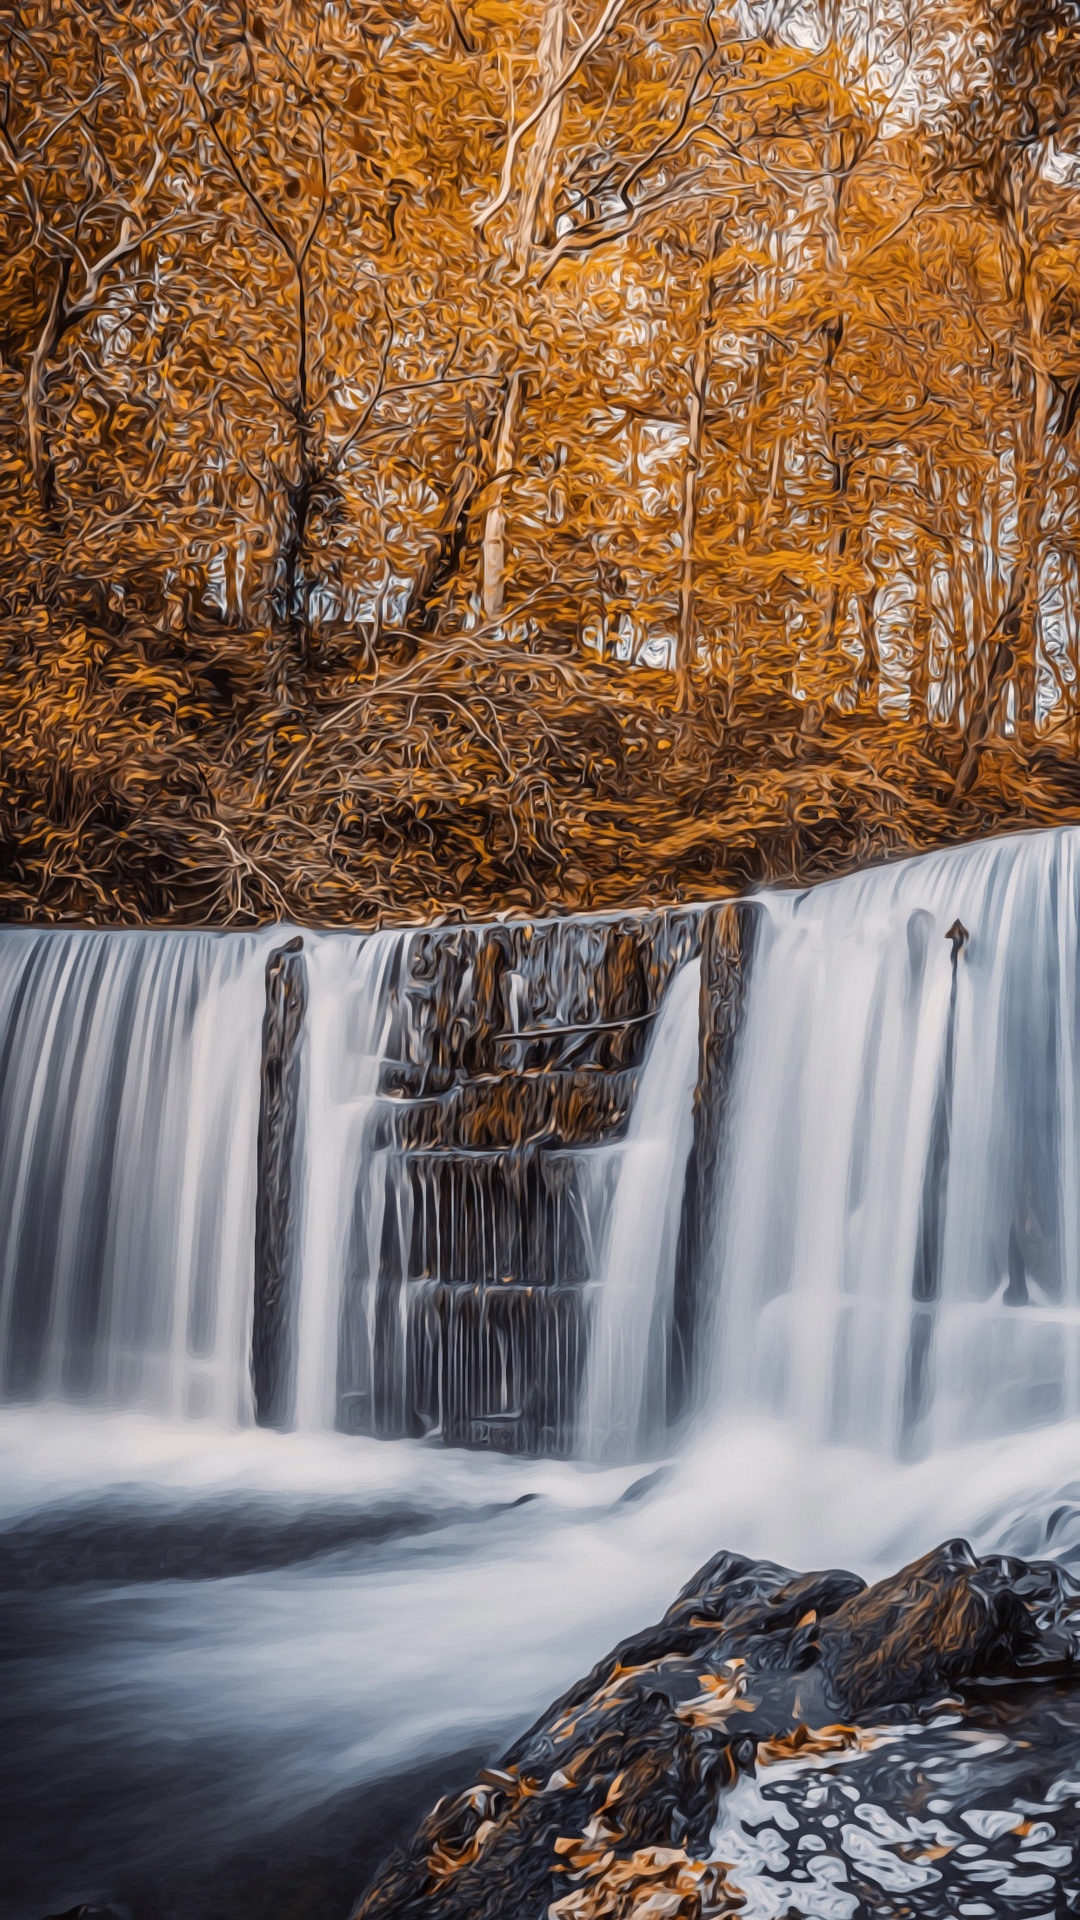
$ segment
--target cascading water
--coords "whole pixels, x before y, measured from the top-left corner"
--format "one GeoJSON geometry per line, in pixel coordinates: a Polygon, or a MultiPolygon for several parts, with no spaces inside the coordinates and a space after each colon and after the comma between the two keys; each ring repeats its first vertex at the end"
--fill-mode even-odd
{"type": "Polygon", "coordinates": [[[634,1456],[661,1425],[662,1381],[658,1377],[666,1359],[671,1313],[671,1301],[686,1165],[692,1142],[692,1100],[699,1059],[700,961],[691,959],[676,974],[656,1022],[625,1143],[609,1150],[619,1157],[618,1177],[609,1216],[592,1330],[583,1422],[583,1442],[590,1453],[634,1456]]]}
{"type": "MultiPolygon", "coordinates": [[[[408,936],[382,932],[363,940],[327,940],[311,942],[302,1132],[304,1170],[297,1342],[295,1425],[308,1429],[330,1428],[336,1424],[338,1404],[338,1352],[343,1289],[354,1221],[351,1197],[373,1186],[371,1135],[377,1112],[380,1070],[385,1055],[390,1019],[388,976],[400,957],[408,936]]],[[[365,1217],[366,1277],[376,1268],[381,1212],[369,1207],[365,1217]]],[[[370,1352],[371,1285],[363,1290],[365,1346],[370,1352]]]]}
{"type": "MultiPolygon", "coordinates": [[[[817,1437],[907,1454],[1080,1414],[1080,1084],[1077,1077],[1080,836],[1067,830],[942,853],[795,894],[761,895],[756,949],[726,1112],[708,1338],[697,1340],[703,1404],[792,1420],[817,1437]]],[[[538,1326],[564,1372],[591,1325],[575,1431],[588,1454],[632,1452],[656,1426],[698,1061],[698,961],[676,959],[639,1068],[562,1067],[567,1047],[606,1029],[601,1004],[556,996],[538,1023],[526,1004],[565,947],[548,946],[531,985],[508,947],[483,1043],[468,1038],[481,950],[392,934],[304,936],[307,1000],[300,1081],[292,1425],[400,1432],[521,1424],[522,1364],[536,1364],[538,1326]],[[578,1102],[610,1086],[629,1120],[598,1119],[564,1138],[530,1130],[539,1092],[578,1102]],[[439,1065],[457,1045],[465,1068],[439,1065]]],[[[0,934],[0,1378],[7,1398],[72,1397],[243,1421],[251,1417],[252,1238],[264,963],[281,935],[13,933],[0,934]]]]}
{"type": "Polygon", "coordinates": [[[266,1127],[268,971],[293,930],[241,934],[0,933],[0,1399],[0,1693],[13,1729],[0,1746],[0,1794],[12,1831],[0,1920],[122,1899],[137,1920],[277,1920],[260,1862],[338,1858],[340,1827],[319,1840],[316,1808],[347,1804],[349,1829],[370,1834],[318,1912],[345,1912],[379,1853],[450,1780],[464,1746],[488,1757],[617,1640],[652,1618],[716,1548],[881,1572],[957,1531],[979,1547],[1080,1559],[1077,994],[1080,832],[1061,830],[931,856],[734,910],[359,936],[303,933],[300,1050],[273,1084],[296,1101],[289,1126],[266,1127]],[[262,1148],[274,1135],[293,1226],[265,1270],[288,1341],[288,1433],[255,1427],[256,1240],[262,1148]],[[675,1350],[696,1360],[696,1424],[676,1442],[657,1414],[675,1350]],[[757,930],[725,974],[723,912],[757,930]],[[502,1451],[435,1449],[430,1437],[502,1451]]]}
{"type": "Polygon", "coordinates": [[[793,895],[765,896],[728,1128],[729,1150],[716,1285],[716,1401],[722,1410],[754,1409],[795,1421],[813,1436],[910,1454],[1075,1416],[1080,1410],[1078,966],[1080,834],[1064,830],[943,853],[793,895]]]}
{"type": "MultiPolygon", "coordinates": [[[[517,967],[501,932],[443,938],[391,931],[371,935],[7,933],[0,935],[0,1106],[9,1147],[0,1166],[5,1209],[0,1234],[0,1390],[7,1399],[66,1399],[244,1424],[269,1407],[268,1425],[400,1435],[428,1432],[523,1449],[568,1450],[575,1442],[591,1294],[605,1294],[604,1235],[622,1347],[615,1373],[594,1370],[591,1423],[599,1441],[636,1438],[650,1356],[649,1326],[655,1292],[670,1286],[697,1047],[696,962],[675,966],[627,1143],[607,1140],[623,1124],[637,1069],[620,1063],[646,1040],[653,1009],[604,1020],[602,969],[620,949],[618,929],[572,926],[527,939],[517,967]],[[257,1250],[256,1194],[264,999],[287,958],[302,1014],[288,1030],[264,1177],[281,1189],[263,1219],[272,1243],[257,1250]]],[[[611,1309],[602,1306],[600,1353],[612,1357],[611,1309]]]]}
{"type": "MultiPolygon", "coordinates": [[[[7,1398],[69,1397],[106,1405],[139,1405],[164,1415],[250,1422],[256,1148],[265,962],[281,935],[42,933],[0,933],[0,1267],[0,1379],[7,1398]]],[[[352,1205],[377,1089],[387,1011],[386,976],[407,935],[308,938],[311,982],[299,1118],[303,1167],[294,1362],[296,1424],[310,1429],[333,1425],[339,1307],[352,1205]]]]}
{"type": "Polygon", "coordinates": [[[252,1246],[264,938],[207,934],[13,933],[0,934],[0,1380],[5,1397],[72,1396],[152,1406],[164,1414],[244,1419],[249,1408],[252,1246]]]}

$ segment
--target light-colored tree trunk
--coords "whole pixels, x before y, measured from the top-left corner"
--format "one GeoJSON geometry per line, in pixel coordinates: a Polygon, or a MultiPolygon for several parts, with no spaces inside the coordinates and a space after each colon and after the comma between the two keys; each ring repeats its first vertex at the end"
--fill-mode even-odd
{"type": "MultiPolygon", "coordinates": [[[[847,314],[839,306],[825,321],[820,332],[822,357],[818,383],[818,403],[822,448],[831,480],[828,504],[827,584],[821,597],[819,633],[814,650],[814,681],[804,714],[804,730],[816,732],[826,702],[842,690],[836,655],[842,596],[838,575],[846,553],[848,530],[845,518],[850,469],[842,454],[837,431],[835,396],[835,364],[847,326],[847,314]]],[[[826,138],[823,232],[824,269],[828,289],[838,285],[846,266],[839,231],[846,180],[841,135],[831,131],[826,138]]],[[[839,63],[837,40],[838,8],[830,8],[830,44],[839,63]]]]}
{"type": "Polygon", "coordinates": [[[681,520],[681,553],[676,667],[680,684],[680,705],[687,704],[695,647],[695,553],[703,426],[707,394],[709,331],[707,326],[696,347],[691,370],[691,384],[681,520]]]}
{"type": "Polygon", "coordinates": [[[46,374],[50,358],[55,351],[65,320],[65,301],[71,263],[63,261],[59,267],[44,320],[30,359],[25,395],[26,429],[31,468],[42,504],[47,511],[51,504],[51,465],[48,454],[43,420],[44,412],[46,374]]]}
{"type": "Polygon", "coordinates": [[[1045,297],[1032,266],[1030,249],[1024,244],[1020,280],[1026,351],[1032,385],[1031,402],[1017,459],[1018,502],[1017,507],[1018,562],[1021,605],[1017,666],[1017,719],[1021,726],[1034,726],[1037,707],[1038,654],[1040,635],[1040,598],[1045,542],[1042,522],[1050,460],[1049,437],[1052,393],[1045,352],[1045,297]]]}
{"type": "MultiPolygon", "coordinates": [[[[541,100],[552,94],[551,103],[538,121],[529,151],[511,239],[511,252],[517,274],[527,274],[536,242],[538,222],[542,225],[552,200],[552,162],[562,123],[564,94],[555,92],[564,67],[569,12],[567,0],[543,0],[537,60],[537,82],[541,100]]],[[[485,621],[498,621],[505,601],[507,480],[514,463],[521,394],[521,374],[518,368],[509,377],[497,438],[492,496],[485,518],[482,551],[482,604],[485,621]]]]}
{"type": "MultiPolygon", "coordinates": [[[[949,571],[952,642],[951,658],[953,695],[950,717],[955,733],[962,735],[970,708],[972,629],[974,606],[970,555],[975,540],[970,524],[956,537],[949,571]]],[[[971,481],[966,471],[962,475],[965,499],[970,497],[971,481]]]]}
{"type": "Polygon", "coordinates": [[[485,518],[482,551],[482,605],[485,621],[498,621],[503,609],[505,588],[505,502],[507,482],[513,463],[521,384],[520,372],[514,371],[509,378],[497,439],[492,496],[485,518]]]}
{"type": "MultiPolygon", "coordinates": [[[[538,124],[529,150],[512,244],[514,262],[519,274],[527,272],[534,246],[548,224],[553,197],[552,162],[562,123],[565,93],[559,92],[553,99],[538,124]]],[[[545,0],[538,50],[538,82],[541,99],[553,94],[564,67],[568,22],[568,0],[545,0]]]]}

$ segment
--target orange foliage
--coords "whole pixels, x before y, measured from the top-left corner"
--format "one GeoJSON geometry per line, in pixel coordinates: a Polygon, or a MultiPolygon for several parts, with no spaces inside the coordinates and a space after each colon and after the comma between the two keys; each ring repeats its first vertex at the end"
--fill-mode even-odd
{"type": "Polygon", "coordinates": [[[629,1858],[616,1858],[610,1850],[600,1855],[583,1840],[556,1841],[556,1851],[566,1854],[575,1878],[585,1882],[551,1904],[548,1911],[551,1920],[716,1920],[737,1914],[745,1903],[739,1889],[727,1880],[723,1864],[694,1860],[683,1848],[651,1847],[636,1850],[629,1858]]]}
{"type": "Polygon", "coordinates": [[[1080,232],[1075,214],[1080,32],[1073,0],[787,0],[405,0],[392,6],[343,0],[24,0],[0,25],[0,495],[0,888],[13,917],[331,921],[642,902],[815,874],[937,840],[1076,812],[1079,567],[1080,232]]]}

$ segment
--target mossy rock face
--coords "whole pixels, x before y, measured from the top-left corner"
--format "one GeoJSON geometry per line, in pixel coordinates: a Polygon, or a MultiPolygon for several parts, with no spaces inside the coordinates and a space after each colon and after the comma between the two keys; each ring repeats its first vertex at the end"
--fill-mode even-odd
{"type": "Polygon", "coordinates": [[[405,1853],[389,1861],[358,1911],[357,1920],[658,1920],[696,1920],[741,1910],[744,1895],[709,1845],[729,1788],[768,1765],[861,1753],[881,1737],[881,1722],[902,1728],[945,1694],[1041,1679],[1069,1682],[1080,1663],[1080,1589],[1059,1567],[998,1557],[978,1558],[964,1541],[953,1541],[872,1587],[842,1570],[807,1574],[721,1552],[689,1583],[659,1623],[625,1640],[467,1790],[438,1804],[405,1853]]]}

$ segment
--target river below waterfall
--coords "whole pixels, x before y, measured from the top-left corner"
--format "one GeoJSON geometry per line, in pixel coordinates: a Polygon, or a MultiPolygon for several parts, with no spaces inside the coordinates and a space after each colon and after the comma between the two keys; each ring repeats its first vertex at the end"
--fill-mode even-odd
{"type": "MultiPolygon", "coordinates": [[[[303,1191],[280,1392],[292,1409],[280,1432],[256,1425],[251,1365],[265,966],[284,936],[0,933],[0,1715],[0,1818],[5,1826],[0,1920],[30,1920],[109,1902],[138,1920],[344,1920],[378,1859],[439,1794],[470,1776],[622,1635],[656,1616],[719,1545],[790,1564],[884,1573],[944,1538],[1080,1565],[1079,833],[1062,831],[928,858],[764,902],[727,1081],[711,1238],[698,1277],[694,1393],[666,1428],[659,1412],[678,1320],[681,1197],[695,1165],[694,1059],[700,999],[694,929],[652,930],[638,998],[599,1001],[595,968],[614,935],[552,936],[537,960],[505,934],[496,991],[485,949],[456,948],[449,988],[419,935],[305,936],[307,1041],[297,1076],[296,1177],[303,1191]],[[539,1136],[523,1173],[494,1134],[494,1092],[535,1114],[556,1086],[563,1114],[600,1113],[591,1133],[539,1136]],[[486,992],[503,1025],[460,1040],[460,1072],[431,1039],[436,974],[444,1037],[486,992]],[[522,1367],[543,1365],[543,1395],[522,1399],[522,1367]]],[[[811,1912],[846,1917],[841,1861],[811,1912]]],[[[1036,1861],[1030,1905],[943,1904],[941,1912],[1040,1912],[1036,1861]]],[[[867,1833],[895,1814],[879,1776],[867,1833]]],[[[732,1802],[735,1854],[755,1826],[732,1802]]],[[[1069,1749],[1067,1712],[1040,1739],[1069,1749]]],[[[1012,1753],[1011,1736],[989,1731],[986,1754],[1012,1753]]],[[[931,1735],[948,1773],[948,1717],[931,1735]]]]}
{"type": "Polygon", "coordinates": [[[673,1461],[620,1469],[454,1454],[417,1444],[242,1434],[201,1438],[138,1417],[11,1409],[0,1425],[6,1503],[0,1624],[5,1736],[0,1774],[6,1837],[3,1920],[39,1920],[85,1902],[114,1902],[140,1920],[344,1916],[384,1852],[438,1796],[495,1756],[543,1707],[622,1635],[657,1615],[718,1542],[800,1566],[843,1564],[873,1576],[957,1531],[977,1545],[1080,1561],[1080,1429],[1072,1425],[903,1466],[837,1446],[809,1450],[774,1421],[724,1421],[673,1461]]]}

